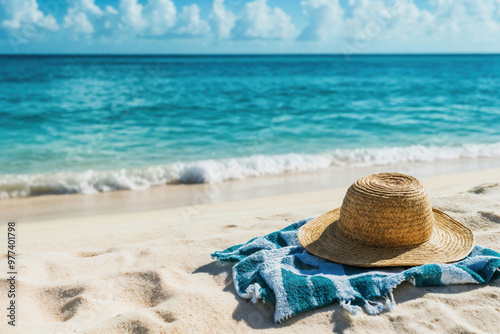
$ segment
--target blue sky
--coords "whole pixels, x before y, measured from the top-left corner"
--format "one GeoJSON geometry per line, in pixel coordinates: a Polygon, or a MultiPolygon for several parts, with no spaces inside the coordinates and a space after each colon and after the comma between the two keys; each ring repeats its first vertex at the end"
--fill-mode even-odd
{"type": "Polygon", "coordinates": [[[300,1],[286,0],[0,0],[0,53],[167,53],[171,54],[186,53],[346,53],[351,54],[374,53],[478,53],[500,52],[500,0],[304,0],[300,1]]]}

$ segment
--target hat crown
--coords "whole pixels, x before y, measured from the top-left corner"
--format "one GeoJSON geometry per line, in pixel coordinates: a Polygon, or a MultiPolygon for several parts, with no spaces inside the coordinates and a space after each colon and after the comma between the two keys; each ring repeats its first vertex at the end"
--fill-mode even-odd
{"type": "Polygon", "coordinates": [[[431,204],[427,194],[421,183],[412,176],[398,173],[379,173],[358,179],[348,190],[341,207],[338,228],[345,237],[353,241],[367,246],[380,247],[394,247],[418,245],[427,241],[431,238],[434,225],[434,217],[431,204]]]}

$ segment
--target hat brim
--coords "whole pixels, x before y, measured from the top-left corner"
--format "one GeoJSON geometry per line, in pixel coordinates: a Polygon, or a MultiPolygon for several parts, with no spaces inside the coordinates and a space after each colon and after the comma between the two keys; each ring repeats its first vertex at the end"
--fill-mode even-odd
{"type": "Polygon", "coordinates": [[[433,233],[429,240],[419,245],[387,248],[366,246],[350,240],[343,236],[338,227],[340,207],[310,221],[299,229],[298,238],[301,245],[309,252],[324,259],[338,263],[362,267],[407,266],[414,266],[432,263],[448,263],[458,261],[469,255],[474,246],[474,237],[471,230],[441,211],[433,208],[435,223],[433,233]]]}

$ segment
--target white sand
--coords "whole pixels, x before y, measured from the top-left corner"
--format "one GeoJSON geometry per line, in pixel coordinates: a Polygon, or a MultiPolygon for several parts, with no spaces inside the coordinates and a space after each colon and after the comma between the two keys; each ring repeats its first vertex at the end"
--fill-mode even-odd
{"type": "MultiPolygon", "coordinates": [[[[322,332],[396,333],[500,333],[500,281],[484,285],[465,285],[419,288],[404,283],[396,289],[394,294],[397,305],[395,310],[376,316],[361,315],[351,316],[336,304],[305,313],[278,325],[273,323],[273,305],[254,304],[236,296],[230,274],[230,266],[213,263],[210,253],[284,227],[296,220],[327,211],[340,205],[346,187],[314,192],[188,207],[119,213],[115,212],[81,216],[56,215],[19,220],[18,255],[19,288],[18,309],[18,333],[244,333],[256,330],[289,333],[322,332]]],[[[469,226],[474,232],[478,244],[500,251],[500,169],[432,177],[422,179],[434,205],[469,226]]],[[[8,203],[9,208],[19,208],[29,202],[18,200],[8,203]]],[[[11,333],[2,314],[0,333],[11,333]]],[[[4,311],[7,304],[6,293],[0,294],[0,308],[4,311]]],[[[1,274],[5,276],[5,254],[1,260],[1,274]]],[[[6,280],[0,282],[2,291],[6,291],[6,280]]],[[[39,201],[58,201],[56,196],[39,201]]],[[[118,206],[123,195],[116,194],[118,206]]]]}

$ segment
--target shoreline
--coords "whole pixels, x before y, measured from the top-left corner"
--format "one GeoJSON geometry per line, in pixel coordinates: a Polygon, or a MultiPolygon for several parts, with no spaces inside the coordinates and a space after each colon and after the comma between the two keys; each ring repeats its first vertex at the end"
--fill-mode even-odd
{"type": "MultiPolygon", "coordinates": [[[[158,238],[158,234],[195,228],[199,225],[208,225],[213,223],[215,228],[224,222],[231,227],[233,223],[263,217],[275,217],[278,221],[283,218],[290,223],[296,220],[317,215],[339,207],[350,183],[345,185],[307,192],[300,192],[275,196],[259,197],[202,204],[134,210],[125,207],[120,197],[112,196],[106,201],[97,201],[93,203],[113,203],[113,208],[106,207],[105,211],[101,212],[97,209],[86,214],[67,212],[35,217],[33,216],[16,221],[22,226],[22,240],[31,250],[44,251],[74,251],[81,250],[82,233],[86,236],[85,249],[95,249],[105,247],[111,247],[130,242],[134,243],[158,238]]],[[[465,193],[478,186],[500,185],[500,168],[479,171],[443,174],[420,178],[431,199],[455,193],[465,193]]],[[[57,207],[57,199],[49,198],[48,203],[57,207]]],[[[76,201],[80,194],[73,197],[76,201]]],[[[185,238],[185,232],[180,233],[185,238]]]]}
{"type": "MultiPolygon", "coordinates": [[[[23,174],[19,170],[3,169],[0,178],[0,199],[19,198],[49,195],[78,194],[92,194],[123,190],[145,190],[155,186],[170,185],[211,184],[235,180],[245,180],[301,174],[325,173],[329,172],[341,174],[362,169],[370,171],[382,166],[411,173],[416,168],[422,166],[433,166],[427,169],[438,171],[437,166],[444,166],[447,173],[453,171],[448,166],[461,166],[460,169],[479,169],[489,165],[490,169],[493,161],[500,161],[500,142],[477,144],[464,144],[456,146],[427,146],[421,145],[397,146],[327,150],[322,153],[292,153],[268,155],[264,154],[256,154],[238,157],[202,160],[196,160],[155,165],[153,161],[144,160],[141,166],[131,167],[107,166],[110,168],[92,168],[62,171],[47,172],[42,165],[38,166],[40,171],[23,174]]],[[[500,162],[495,165],[500,166],[500,162]]]]}
{"type": "Polygon", "coordinates": [[[0,218],[7,220],[37,221],[64,217],[69,218],[75,216],[94,216],[104,214],[123,212],[141,212],[187,206],[202,206],[213,203],[228,202],[318,191],[341,187],[347,187],[359,177],[384,171],[394,171],[408,174],[421,178],[458,173],[478,173],[492,169],[500,168],[500,158],[484,158],[480,159],[467,159],[436,161],[429,163],[416,163],[363,167],[339,170],[292,173],[213,183],[197,184],[188,185],[184,184],[155,186],[145,190],[125,190],[106,192],[89,195],[81,194],[47,195],[8,199],[0,200],[0,218]]]}

